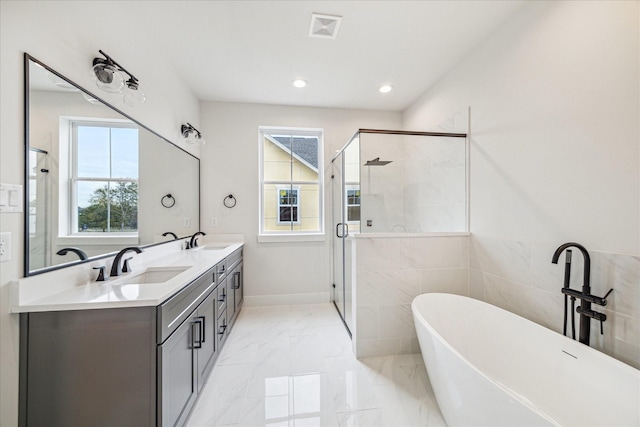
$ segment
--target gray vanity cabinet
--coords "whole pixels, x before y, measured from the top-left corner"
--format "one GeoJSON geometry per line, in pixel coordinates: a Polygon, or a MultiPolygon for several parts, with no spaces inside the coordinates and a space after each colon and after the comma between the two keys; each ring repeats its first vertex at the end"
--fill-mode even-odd
{"type": "Polygon", "coordinates": [[[20,319],[20,405],[19,426],[24,427],[101,427],[183,426],[210,372],[230,330],[228,310],[236,317],[239,306],[236,272],[243,255],[240,249],[212,268],[158,306],[50,312],[22,313],[20,319]]]}
{"type": "Polygon", "coordinates": [[[197,361],[194,343],[194,327],[198,323],[186,320],[164,343],[158,346],[158,359],[159,373],[158,392],[159,426],[173,426],[180,425],[179,421],[187,416],[191,407],[195,401],[198,392],[196,378],[197,361]]]}
{"type": "Polygon", "coordinates": [[[21,327],[20,342],[20,410],[19,425],[31,427],[126,427],[154,426],[156,422],[156,316],[155,307],[126,308],[49,312],[22,313],[20,317],[21,327]]]}
{"type": "Polygon", "coordinates": [[[214,364],[217,346],[215,342],[214,325],[216,313],[216,300],[217,290],[213,289],[191,314],[170,336],[165,342],[158,346],[158,364],[159,370],[158,399],[158,413],[159,425],[166,427],[178,426],[183,424],[194,402],[214,364]]]}
{"type": "Polygon", "coordinates": [[[236,265],[230,275],[231,287],[234,293],[234,302],[235,308],[233,318],[234,323],[236,318],[239,313],[243,300],[244,289],[243,282],[243,266],[242,259],[236,265]]]}
{"type": "Polygon", "coordinates": [[[227,266],[226,286],[228,295],[227,312],[227,322],[230,327],[232,326],[236,319],[243,301],[243,293],[242,276],[243,272],[242,267],[242,256],[241,252],[232,254],[228,259],[227,266]]]}
{"type": "Polygon", "coordinates": [[[201,303],[196,313],[196,319],[202,321],[198,326],[198,331],[202,337],[196,345],[198,348],[196,353],[197,359],[197,388],[199,393],[201,390],[214,364],[217,353],[216,336],[215,332],[216,310],[216,291],[214,291],[201,303]]]}

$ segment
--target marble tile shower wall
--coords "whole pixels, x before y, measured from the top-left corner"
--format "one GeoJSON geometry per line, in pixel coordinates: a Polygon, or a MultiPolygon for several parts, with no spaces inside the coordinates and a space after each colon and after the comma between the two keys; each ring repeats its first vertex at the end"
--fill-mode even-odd
{"type": "Polygon", "coordinates": [[[438,138],[432,137],[427,140],[410,141],[404,144],[407,155],[403,169],[404,173],[404,194],[403,201],[404,221],[407,225],[408,231],[429,232],[441,232],[464,231],[466,227],[466,171],[465,140],[457,138],[438,138]]]}
{"type": "Polygon", "coordinates": [[[453,236],[377,237],[371,238],[361,234],[355,240],[354,328],[353,333],[353,345],[357,357],[363,357],[419,353],[420,351],[415,331],[410,303],[418,294],[430,292],[443,292],[468,295],[468,276],[469,254],[468,236],[453,236]]]}
{"type": "MultiPolygon", "coordinates": [[[[469,260],[469,288],[470,296],[490,303],[520,315],[562,334],[564,301],[561,291],[564,274],[564,254],[557,265],[550,262],[553,254],[558,245],[502,240],[471,235],[470,239],[469,260]]],[[[636,368],[640,368],[640,256],[600,252],[590,250],[591,260],[591,285],[593,294],[603,296],[610,288],[614,289],[605,307],[598,306],[594,309],[607,315],[602,336],[599,323],[592,319],[590,345],[636,368]]],[[[582,289],[583,259],[578,250],[573,250],[571,286],[575,289],[582,289]]],[[[580,319],[576,315],[576,330],[580,319]]]]}
{"type": "Polygon", "coordinates": [[[361,138],[363,161],[379,157],[393,162],[385,166],[363,166],[361,172],[361,210],[363,220],[371,220],[371,225],[365,228],[365,232],[441,232],[464,231],[466,226],[466,169],[465,140],[457,138],[375,135],[364,134],[361,138]]]}

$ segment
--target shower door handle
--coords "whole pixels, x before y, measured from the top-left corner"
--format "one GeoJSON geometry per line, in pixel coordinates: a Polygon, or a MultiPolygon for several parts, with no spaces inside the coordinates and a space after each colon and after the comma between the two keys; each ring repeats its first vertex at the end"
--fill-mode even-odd
{"type": "Polygon", "coordinates": [[[346,238],[348,235],[348,224],[344,223],[338,223],[336,226],[336,237],[341,238],[346,238]],[[345,226],[346,228],[346,233],[342,235],[339,234],[339,229],[342,224],[343,228],[343,231],[345,231],[345,226]]]}

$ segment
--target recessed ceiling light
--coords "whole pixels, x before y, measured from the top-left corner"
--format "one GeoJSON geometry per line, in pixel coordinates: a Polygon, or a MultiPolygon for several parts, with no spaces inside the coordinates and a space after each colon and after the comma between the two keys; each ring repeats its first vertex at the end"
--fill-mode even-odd
{"type": "Polygon", "coordinates": [[[384,85],[380,87],[379,90],[382,93],[387,93],[393,90],[393,86],[389,85],[384,85]]]}
{"type": "Polygon", "coordinates": [[[307,81],[300,79],[298,79],[293,81],[293,85],[297,88],[302,88],[306,86],[307,85],[307,81]]]}

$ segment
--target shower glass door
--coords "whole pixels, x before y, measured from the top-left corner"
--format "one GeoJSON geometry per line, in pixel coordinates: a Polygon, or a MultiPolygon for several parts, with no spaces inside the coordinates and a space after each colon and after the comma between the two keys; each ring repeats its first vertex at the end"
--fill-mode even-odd
{"type": "Polygon", "coordinates": [[[29,155],[29,195],[28,221],[29,239],[29,269],[33,270],[45,267],[51,263],[50,245],[51,243],[50,229],[48,213],[49,200],[49,175],[48,152],[40,149],[30,148],[29,155]]]}
{"type": "Polygon", "coordinates": [[[343,154],[341,154],[332,161],[332,218],[333,232],[332,244],[333,282],[332,286],[333,292],[332,299],[343,320],[345,319],[344,292],[344,246],[343,225],[344,209],[342,201],[343,184],[343,154]]]}
{"type": "Polygon", "coordinates": [[[352,300],[355,270],[353,264],[353,235],[360,231],[360,153],[359,138],[358,133],[332,162],[332,190],[333,246],[333,300],[349,332],[353,332],[353,315],[352,300]]]}

